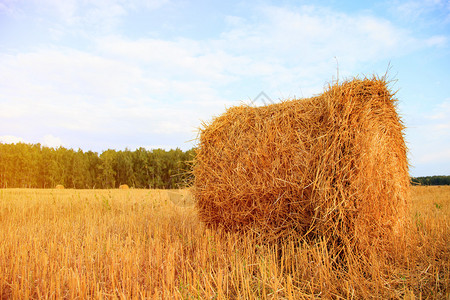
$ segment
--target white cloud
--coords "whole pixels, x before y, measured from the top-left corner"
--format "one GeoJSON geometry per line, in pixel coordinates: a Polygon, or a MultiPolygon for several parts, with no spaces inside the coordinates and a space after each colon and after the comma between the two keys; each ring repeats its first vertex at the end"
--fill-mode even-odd
{"type": "Polygon", "coordinates": [[[76,0],[67,0],[63,1],[53,0],[33,0],[36,10],[47,13],[54,17],[56,17],[61,20],[69,24],[76,22],[76,18],[77,8],[78,4],[76,0]]]}
{"type": "MultiPolygon", "coordinates": [[[[335,12],[328,9],[309,6],[304,6],[297,9],[270,6],[266,6],[257,11],[258,19],[227,16],[228,30],[222,33],[219,38],[200,41],[184,39],[167,40],[143,38],[136,40],[125,39],[119,36],[113,36],[98,40],[97,46],[102,56],[140,66],[145,71],[147,79],[170,78],[172,83],[178,81],[189,84],[194,80],[201,82],[204,87],[218,89],[251,79],[264,89],[277,90],[287,90],[288,94],[299,93],[299,84],[306,91],[320,92],[324,80],[336,73],[336,58],[342,68],[341,75],[346,76],[366,63],[388,60],[427,45],[442,43],[441,38],[430,39],[427,44],[413,37],[411,33],[395,26],[385,19],[364,15],[351,15],[335,12]]],[[[252,90],[250,95],[244,89],[241,97],[252,96],[260,91],[252,90]]],[[[177,85],[158,82],[159,87],[171,88],[177,85]]]]}
{"type": "Polygon", "coordinates": [[[311,90],[316,93],[321,91],[324,80],[329,79],[331,74],[336,74],[337,60],[340,68],[340,75],[344,77],[365,71],[370,72],[377,71],[372,69],[367,70],[367,66],[383,61],[387,64],[391,60],[427,46],[424,41],[414,37],[411,32],[396,26],[385,19],[363,14],[350,15],[334,11],[327,8],[308,6],[302,6],[298,8],[265,6],[256,13],[258,17],[247,19],[228,17],[229,30],[223,33],[220,39],[211,42],[211,48],[219,49],[239,60],[226,60],[226,72],[238,78],[256,76],[265,88],[286,91],[290,94],[299,94],[299,84],[303,91],[311,90]]]}
{"type": "Polygon", "coordinates": [[[434,134],[438,133],[440,135],[442,134],[450,136],[450,99],[446,99],[446,100],[439,104],[433,109],[433,113],[424,115],[425,123],[429,130],[430,134],[434,134]]]}
{"type": "Polygon", "coordinates": [[[448,38],[444,36],[440,35],[436,35],[438,36],[433,36],[429,38],[425,41],[426,45],[430,47],[441,47],[445,46],[448,42],[448,38]]]}
{"type": "MultiPolygon", "coordinates": [[[[48,134],[43,137],[41,141],[35,141],[41,143],[43,143],[41,144],[49,147],[56,148],[63,145],[61,139],[50,134],[48,134]]],[[[9,144],[24,143],[30,143],[30,141],[25,141],[23,138],[15,136],[9,135],[3,135],[5,136],[0,136],[0,142],[9,144]]]]}
{"type": "Polygon", "coordinates": [[[449,21],[448,16],[449,11],[450,13],[450,3],[445,0],[420,0],[400,1],[395,1],[391,2],[393,9],[397,12],[404,18],[411,22],[417,21],[417,20],[425,15],[429,14],[433,12],[442,12],[446,16],[445,20],[449,21]]]}
{"type": "Polygon", "coordinates": [[[62,1],[56,0],[35,0],[38,7],[49,10],[56,17],[70,25],[75,25],[98,30],[105,32],[110,30],[120,23],[122,17],[128,14],[129,11],[144,9],[151,10],[157,9],[170,2],[166,0],[141,0],[137,1],[111,0],[92,0],[88,1],[76,0],[66,0],[62,1]]]}
{"type": "Polygon", "coordinates": [[[446,163],[450,162],[450,149],[443,149],[445,150],[437,151],[432,151],[428,153],[423,154],[418,160],[419,163],[446,163]]]}
{"type": "MultiPolygon", "coordinates": [[[[145,38],[131,39],[109,34],[110,29],[120,23],[130,10],[137,10],[148,2],[152,10],[165,5],[167,1],[136,2],[118,1],[98,1],[90,2],[45,0],[40,8],[67,20],[60,28],[56,27],[55,36],[63,36],[69,25],[82,31],[90,47],[83,50],[59,46],[45,46],[22,53],[0,55],[0,129],[8,122],[21,122],[40,137],[54,128],[71,133],[88,134],[107,139],[111,136],[125,137],[134,133],[144,136],[153,134],[177,135],[183,142],[196,135],[192,132],[200,123],[223,111],[225,107],[254,97],[263,90],[273,99],[295,95],[307,97],[322,91],[323,83],[336,73],[336,57],[339,62],[341,77],[358,72],[367,64],[391,59],[417,49],[446,43],[445,37],[436,36],[423,40],[417,39],[409,32],[382,18],[361,14],[346,14],[319,7],[305,6],[297,8],[265,6],[253,11],[254,17],[227,16],[227,30],[210,39],[196,40],[183,38],[165,39],[145,38]],[[100,34],[87,32],[88,26],[107,34],[97,38],[100,34]]],[[[61,144],[61,137],[67,144],[69,139],[58,132],[59,139],[50,135],[46,138],[51,145],[61,144]]]]}
{"type": "Polygon", "coordinates": [[[425,113],[421,111],[410,113],[410,117],[414,118],[414,126],[407,129],[407,139],[410,143],[410,154],[411,160],[414,166],[412,169],[413,172],[418,172],[417,175],[430,175],[443,174],[448,175],[450,160],[450,98],[431,108],[431,113],[425,113]],[[431,171],[427,166],[433,166],[431,171]]]}
{"type": "Polygon", "coordinates": [[[63,144],[60,138],[54,136],[50,134],[48,134],[43,137],[43,145],[47,146],[51,148],[57,148],[63,145],[63,144]]]}
{"type": "Polygon", "coordinates": [[[336,57],[350,61],[356,61],[361,62],[381,59],[398,54],[400,43],[411,43],[411,37],[409,33],[400,28],[396,27],[387,20],[367,15],[351,15],[335,12],[325,8],[303,7],[297,10],[288,10],[284,8],[268,7],[265,11],[266,16],[271,21],[267,25],[270,33],[274,37],[268,39],[266,44],[271,43],[297,61],[306,62],[316,62],[328,58],[336,57]]]}
{"type": "Polygon", "coordinates": [[[24,139],[22,138],[10,135],[3,135],[5,136],[0,136],[0,142],[2,142],[8,144],[13,144],[21,142],[23,143],[24,141],[24,139]]]}
{"type": "Polygon", "coordinates": [[[132,64],[143,66],[147,69],[149,74],[159,78],[169,77],[177,79],[190,79],[197,78],[227,82],[233,79],[227,72],[227,67],[231,64],[241,63],[243,61],[218,49],[211,49],[211,45],[207,42],[182,39],[171,41],[156,39],[127,40],[120,37],[109,37],[98,40],[97,45],[102,55],[123,61],[132,64]]]}
{"type": "Polygon", "coordinates": [[[149,11],[156,10],[168,4],[169,0],[135,0],[131,1],[125,0],[48,0],[6,0],[0,1],[0,12],[19,19],[23,22],[33,22],[35,27],[45,27],[54,40],[59,40],[65,37],[71,37],[76,36],[84,38],[89,38],[93,36],[107,34],[119,28],[125,18],[131,13],[144,10],[149,11]]]}
{"type": "Polygon", "coordinates": [[[8,15],[12,15],[15,14],[14,1],[1,1],[0,4],[0,13],[4,13],[8,15]]]}

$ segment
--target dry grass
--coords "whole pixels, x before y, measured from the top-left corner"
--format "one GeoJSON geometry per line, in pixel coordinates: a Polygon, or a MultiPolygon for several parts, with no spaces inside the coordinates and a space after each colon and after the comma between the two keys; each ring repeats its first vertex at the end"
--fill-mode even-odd
{"type": "Polygon", "coordinates": [[[412,191],[411,219],[414,226],[411,230],[408,244],[384,258],[374,253],[361,260],[355,256],[345,264],[337,264],[338,256],[327,248],[326,243],[307,244],[303,241],[291,240],[279,245],[257,244],[250,236],[212,231],[204,227],[198,219],[193,204],[186,191],[140,190],[54,190],[8,189],[0,190],[0,299],[53,298],[106,298],[207,299],[256,299],[373,298],[412,299],[417,298],[444,299],[450,297],[450,187],[414,187],[412,191]]]}
{"type": "Polygon", "coordinates": [[[201,220],[213,228],[220,227],[230,231],[254,231],[265,240],[279,240],[290,236],[326,239],[337,251],[350,252],[369,252],[373,249],[385,250],[395,241],[402,237],[407,208],[406,204],[409,188],[408,166],[403,131],[404,127],[396,111],[396,101],[385,80],[374,77],[354,80],[331,86],[317,97],[293,100],[260,107],[243,106],[232,107],[203,128],[200,133],[193,172],[195,176],[194,191],[201,220]]]}

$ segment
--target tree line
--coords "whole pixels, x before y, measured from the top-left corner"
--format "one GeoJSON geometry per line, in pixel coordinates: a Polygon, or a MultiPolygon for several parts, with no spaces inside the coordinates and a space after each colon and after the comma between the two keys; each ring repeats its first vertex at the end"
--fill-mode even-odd
{"type": "Polygon", "coordinates": [[[10,144],[0,143],[0,188],[54,188],[58,183],[68,188],[117,188],[123,183],[135,188],[178,188],[186,185],[191,177],[189,172],[191,163],[194,157],[194,150],[183,151],[179,149],[170,150],[158,149],[148,150],[141,148],[131,151],[127,149],[123,151],[107,150],[99,154],[97,152],[68,149],[63,147],[51,148],[37,144],[28,144],[24,143],[10,144]]]}
{"type": "MultiPolygon", "coordinates": [[[[97,152],[68,149],[63,147],[51,148],[37,144],[28,144],[24,143],[10,144],[0,143],[0,188],[54,188],[58,183],[68,188],[118,188],[122,183],[137,188],[176,188],[188,185],[192,177],[190,173],[191,166],[195,153],[193,149],[186,151],[178,149],[170,150],[158,149],[148,150],[141,148],[131,151],[127,149],[123,151],[107,150],[99,154],[97,152]]],[[[450,185],[450,176],[429,176],[425,177],[412,177],[410,182],[414,185],[450,185]]]]}
{"type": "Polygon", "coordinates": [[[414,185],[450,185],[450,176],[427,176],[425,177],[415,177],[411,178],[411,183],[414,185]]]}

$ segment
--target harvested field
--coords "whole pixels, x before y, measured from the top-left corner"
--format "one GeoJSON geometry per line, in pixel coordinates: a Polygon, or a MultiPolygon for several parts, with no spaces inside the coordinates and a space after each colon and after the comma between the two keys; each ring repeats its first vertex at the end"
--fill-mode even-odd
{"type": "Polygon", "coordinates": [[[442,187],[413,187],[409,218],[413,224],[406,247],[400,248],[390,259],[373,253],[364,260],[355,257],[343,266],[335,263],[335,253],[330,253],[323,241],[312,244],[290,238],[283,246],[261,244],[245,234],[229,233],[207,229],[199,220],[191,198],[179,190],[172,190],[174,201],[166,190],[74,190],[0,189],[0,299],[51,298],[85,298],[228,299],[311,299],[315,298],[394,299],[447,299],[450,295],[450,186],[442,187]],[[175,205],[182,200],[183,206],[175,205]]]}

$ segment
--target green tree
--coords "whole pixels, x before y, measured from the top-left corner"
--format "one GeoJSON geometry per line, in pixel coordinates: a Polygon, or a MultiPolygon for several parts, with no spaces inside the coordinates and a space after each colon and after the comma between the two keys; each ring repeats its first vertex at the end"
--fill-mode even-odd
{"type": "Polygon", "coordinates": [[[39,171],[38,186],[42,188],[50,188],[54,187],[57,183],[56,182],[57,167],[56,156],[55,150],[51,148],[47,147],[42,147],[40,152],[39,167],[39,171]]]}
{"type": "Polygon", "coordinates": [[[114,150],[109,149],[105,151],[100,155],[101,162],[99,167],[101,174],[100,176],[101,180],[101,184],[102,188],[115,188],[116,186],[116,173],[115,169],[116,157],[116,151],[114,150]]]}
{"type": "Polygon", "coordinates": [[[89,151],[85,153],[85,157],[87,162],[87,174],[86,183],[88,188],[95,188],[101,186],[101,175],[100,170],[101,160],[97,153],[95,152],[89,151]]]}
{"type": "MultiPolygon", "coordinates": [[[[167,151],[163,149],[148,150],[141,148],[131,151],[127,149],[123,151],[107,150],[99,155],[93,151],[84,152],[80,149],[76,151],[62,147],[56,149],[34,144],[19,143],[15,144],[0,144],[0,187],[27,187],[52,188],[59,184],[75,188],[115,188],[122,184],[127,184],[139,188],[175,188],[188,184],[192,179],[190,168],[195,152],[191,150],[184,152],[178,148],[167,151]]],[[[434,179],[434,182],[444,183],[446,179],[440,177],[434,179]]]]}
{"type": "Polygon", "coordinates": [[[131,152],[127,149],[124,151],[120,151],[116,153],[115,172],[116,170],[116,181],[119,185],[121,184],[125,184],[132,185],[131,183],[135,181],[135,175],[133,169],[133,158],[131,152]]]}
{"type": "Polygon", "coordinates": [[[137,188],[148,188],[150,181],[150,174],[153,173],[153,170],[149,163],[149,154],[146,149],[141,147],[132,153],[132,162],[134,177],[132,183],[133,186],[137,188]]]}

